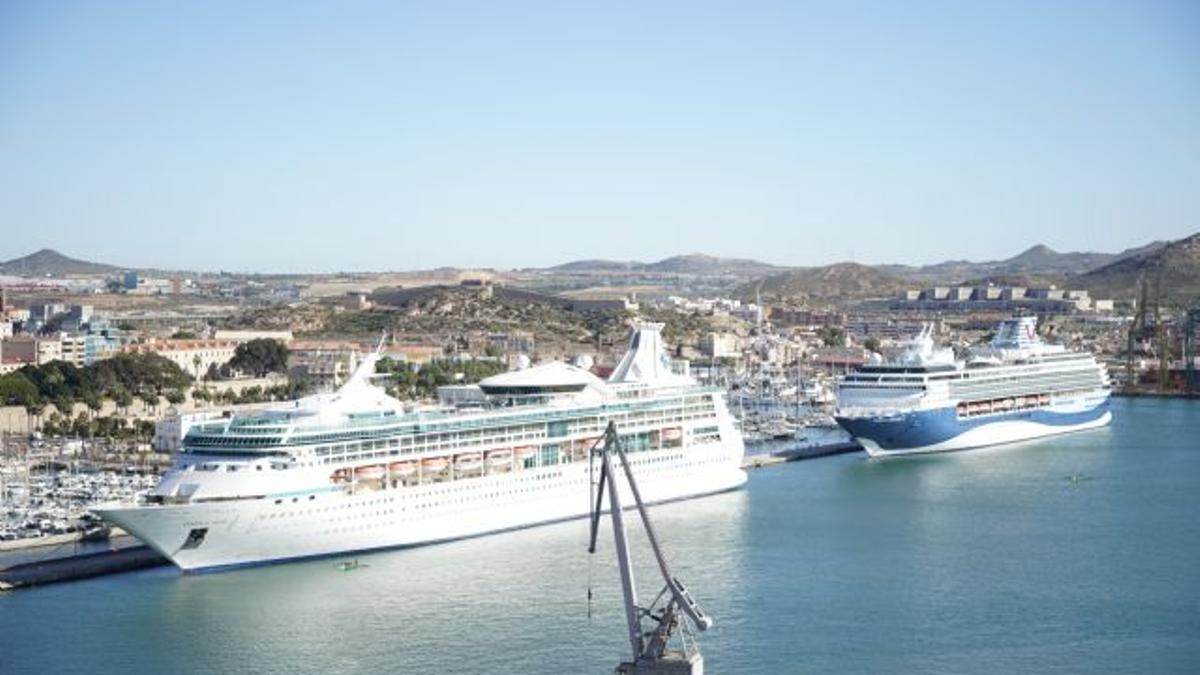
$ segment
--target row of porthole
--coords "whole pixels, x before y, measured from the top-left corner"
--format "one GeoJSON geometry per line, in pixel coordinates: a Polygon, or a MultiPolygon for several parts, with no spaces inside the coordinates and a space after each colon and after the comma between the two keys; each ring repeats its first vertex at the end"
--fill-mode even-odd
{"type": "MultiPolygon", "coordinates": [[[[395,515],[395,509],[377,511],[372,514],[361,514],[353,517],[360,518],[371,516],[376,516],[395,515]]],[[[434,507],[447,505],[446,501],[441,503],[422,503],[414,505],[414,509],[425,509],[434,507]]],[[[508,493],[511,495],[527,493],[533,491],[532,487],[519,490],[508,493]]],[[[691,462],[678,468],[683,468],[687,466],[712,462],[717,460],[702,460],[697,462],[691,462]]],[[[377,527],[386,524],[382,522],[376,522],[369,525],[365,525],[362,529],[366,529],[369,527],[377,527]]],[[[481,495],[480,498],[493,499],[497,496],[495,492],[487,495],[481,495]]],[[[469,499],[460,498],[453,503],[463,503],[469,501],[477,501],[477,499],[467,500],[469,499]]],[[[582,480],[578,480],[577,483],[582,483],[582,480]]],[[[406,511],[406,508],[402,508],[401,511],[406,511]]],[[[333,530],[335,533],[341,530],[333,530]]]]}

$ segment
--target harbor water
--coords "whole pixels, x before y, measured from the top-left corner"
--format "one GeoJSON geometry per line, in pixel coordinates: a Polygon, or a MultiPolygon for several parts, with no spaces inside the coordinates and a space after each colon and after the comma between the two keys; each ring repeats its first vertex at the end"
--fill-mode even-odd
{"type": "MultiPolygon", "coordinates": [[[[1094,673],[1196,672],[1200,655],[1200,402],[1116,398],[1113,425],[1099,430],[984,450],[879,461],[854,453],[756,470],[743,490],[651,509],[672,568],[717,623],[699,637],[709,673],[886,672],[959,673],[1063,672],[1094,673]]],[[[603,521],[600,552],[589,561],[586,522],[578,521],[441,545],[359,556],[359,568],[340,572],[334,559],[199,575],[181,575],[173,566],[0,595],[0,672],[16,673],[608,673],[627,652],[609,521],[603,521]]],[[[636,519],[629,520],[640,594],[645,602],[661,587],[636,519]]]]}

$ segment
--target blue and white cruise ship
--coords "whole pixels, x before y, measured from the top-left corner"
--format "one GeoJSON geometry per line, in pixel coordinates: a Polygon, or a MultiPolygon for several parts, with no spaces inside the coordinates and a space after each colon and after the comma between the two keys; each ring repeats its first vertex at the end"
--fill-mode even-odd
{"type": "Polygon", "coordinates": [[[957,450],[1010,442],[1104,426],[1112,420],[1109,408],[1110,383],[1106,368],[1090,354],[1043,343],[1036,333],[1036,318],[1026,317],[1002,321],[989,345],[971,349],[965,360],[956,360],[952,349],[936,349],[929,325],[896,358],[863,366],[839,384],[836,420],[874,457],[957,450]]]}

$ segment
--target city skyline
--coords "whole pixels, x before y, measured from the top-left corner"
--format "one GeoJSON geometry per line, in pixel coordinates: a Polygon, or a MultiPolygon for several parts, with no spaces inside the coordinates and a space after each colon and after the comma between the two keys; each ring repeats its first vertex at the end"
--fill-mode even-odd
{"type": "Polygon", "coordinates": [[[345,11],[313,4],[274,6],[6,5],[0,16],[0,222],[5,223],[0,260],[50,247],[73,257],[132,267],[277,272],[416,270],[440,267],[540,268],[582,258],[651,261],[695,251],[798,267],[852,260],[869,264],[1006,259],[1039,242],[1059,251],[1114,252],[1196,233],[1200,178],[1200,9],[1190,3],[1159,2],[967,7],[932,3],[805,8],[788,4],[565,7],[524,3],[504,7],[360,5],[345,11]]]}

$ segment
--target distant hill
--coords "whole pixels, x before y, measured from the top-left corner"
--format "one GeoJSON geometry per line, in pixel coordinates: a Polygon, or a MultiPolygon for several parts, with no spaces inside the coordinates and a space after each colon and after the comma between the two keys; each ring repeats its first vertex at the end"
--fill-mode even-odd
{"type": "Polygon", "coordinates": [[[724,258],[701,254],[691,254],[672,257],[645,265],[644,269],[652,272],[703,275],[734,274],[763,273],[767,271],[785,269],[777,266],[750,259],[724,258]]]}
{"type": "Polygon", "coordinates": [[[581,272],[598,271],[627,271],[642,265],[642,263],[634,262],[625,262],[596,259],[583,260],[573,261],[548,268],[553,271],[572,272],[577,271],[581,272]]]}
{"type": "Polygon", "coordinates": [[[647,263],[634,261],[625,262],[595,259],[574,261],[548,268],[550,271],[565,272],[622,272],[656,274],[677,274],[703,276],[736,275],[748,276],[763,275],[787,268],[777,266],[750,259],[726,258],[697,253],[670,257],[656,262],[647,263]]]}
{"type": "Polygon", "coordinates": [[[920,282],[950,284],[977,280],[1025,277],[1035,279],[1057,279],[1073,275],[1079,275],[1126,258],[1154,251],[1164,246],[1164,242],[1156,241],[1144,246],[1113,254],[1092,252],[1058,252],[1042,244],[1035,245],[1013,257],[1004,260],[977,262],[962,260],[947,261],[924,266],[880,265],[880,269],[894,275],[920,282]]]}
{"type": "Polygon", "coordinates": [[[1136,298],[1139,279],[1144,277],[1151,283],[1161,283],[1161,299],[1172,304],[1200,305],[1200,232],[1188,237],[1152,248],[1146,248],[1076,277],[1072,282],[1089,290],[1093,297],[1112,297],[1122,299],[1136,298]]]}
{"type": "Polygon", "coordinates": [[[738,288],[736,294],[740,297],[752,299],[759,291],[764,299],[815,300],[839,300],[890,297],[911,286],[909,281],[874,267],[850,262],[844,262],[828,266],[796,269],[769,276],[761,280],[744,284],[738,288]]]}
{"type": "Polygon", "coordinates": [[[29,255],[0,263],[0,274],[33,277],[79,275],[95,275],[110,274],[123,268],[71,258],[50,249],[43,249],[29,255]]]}

